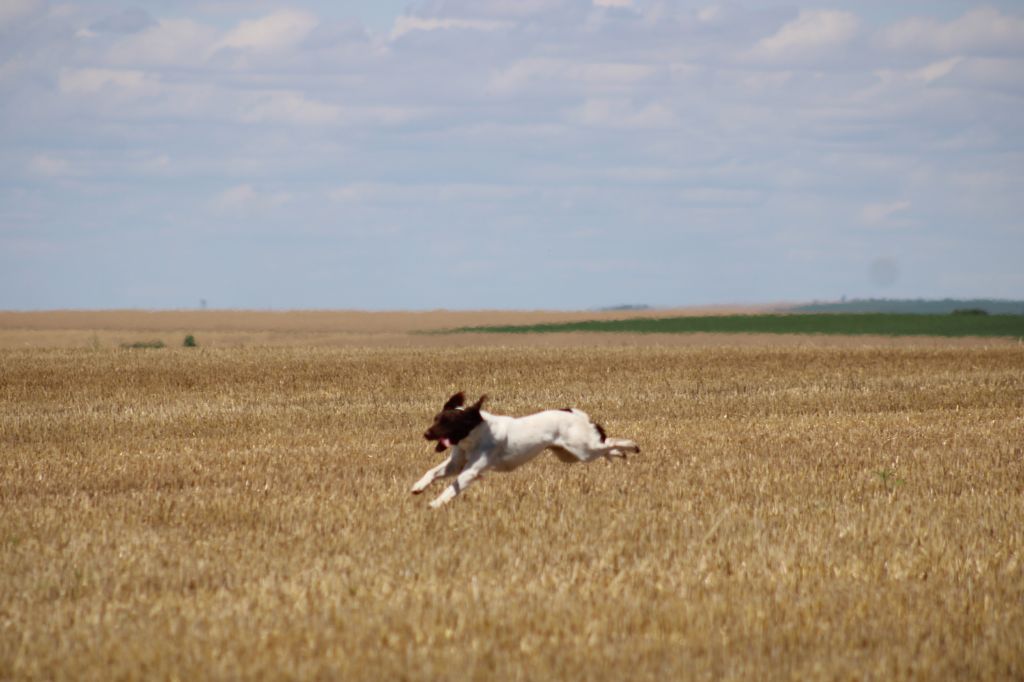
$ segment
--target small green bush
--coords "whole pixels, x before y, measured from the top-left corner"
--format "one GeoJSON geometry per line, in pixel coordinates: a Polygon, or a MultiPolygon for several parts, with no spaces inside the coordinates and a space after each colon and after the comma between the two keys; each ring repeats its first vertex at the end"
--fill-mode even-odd
{"type": "Polygon", "coordinates": [[[961,309],[954,309],[952,312],[953,315],[964,315],[983,316],[989,314],[987,310],[980,308],[963,308],[961,309]]]}
{"type": "Polygon", "coordinates": [[[183,346],[186,347],[197,347],[198,345],[193,335],[189,334],[184,337],[183,346]]]}
{"type": "Polygon", "coordinates": [[[122,343],[120,348],[129,349],[155,349],[164,348],[166,344],[161,340],[154,340],[150,341],[141,341],[130,343],[122,343]]]}

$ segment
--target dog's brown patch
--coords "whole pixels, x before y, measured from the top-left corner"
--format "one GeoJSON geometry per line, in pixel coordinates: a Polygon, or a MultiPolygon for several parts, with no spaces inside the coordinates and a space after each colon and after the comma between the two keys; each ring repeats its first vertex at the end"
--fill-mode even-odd
{"type": "Polygon", "coordinates": [[[433,422],[424,434],[424,438],[430,441],[437,441],[436,452],[442,452],[450,445],[456,445],[483,421],[480,411],[486,396],[481,396],[477,402],[468,407],[463,407],[465,401],[464,392],[459,392],[450,397],[441,410],[434,418],[433,422]]]}

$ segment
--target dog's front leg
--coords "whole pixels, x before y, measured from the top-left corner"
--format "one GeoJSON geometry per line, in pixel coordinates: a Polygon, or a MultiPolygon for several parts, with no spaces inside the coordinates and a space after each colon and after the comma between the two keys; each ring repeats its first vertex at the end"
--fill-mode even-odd
{"type": "Polygon", "coordinates": [[[411,490],[412,494],[420,494],[433,482],[438,478],[452,476],[459,472],[464,466],[464,455],[458,446],[454,446],[448,458],[437,466],[431,469],[419,480],[412,486],[411,490]]]}
{"type": "Polygon", "coordinates": [[[472,483],[482,473],[489,467],[491,463],[488,456],[485,454],[475,460],[457,476],[456,480],[449,486],[436,498],[429,505],[435,509],[447,503],[472,483]]]}

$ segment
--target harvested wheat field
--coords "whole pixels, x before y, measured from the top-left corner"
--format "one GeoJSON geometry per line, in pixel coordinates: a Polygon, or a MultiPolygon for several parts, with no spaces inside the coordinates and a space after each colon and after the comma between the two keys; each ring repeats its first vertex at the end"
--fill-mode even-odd
{"type": "MultiPolygon", "coordinates": [[[[157,340],[169,345],[180,345],[184,334],[193,334],[202,346],[221,347],[261,346],[408,347],[466,345],[499,345],[504,342],[491,334],[444,334],[438,333],[460,327],[499,325],[513,325],[652,317],[661,317],[672,314],[712,315],[754,312],[773,309],[767,306],[716,306],[667,310],[567,311],[461,311],[439,310],[418,312],[398,311],[253,311],[246,310],[168,311],[121,310],[77,311],[0,312],[0,348],[40,348],[71,347],[97,349],[157,340]]],[[[693,342],[680,335],[657,335],[666,338],[661,343],[693,342]]],[[[538,339],[543,345],[568,345],[556,339],[538,339]]],[[[579,344],[578,335],[546,335],[575,338],[569,345],[579,344]]],[[[525,343],[521,334],[517,346],[525,343]]]]}
{"type": "Polygon", "coordinates": [[[1024,350],[1019,346],[676,347],[634,346],[339,348],[282,347],[123,349],[7,349],[0,352],[0,679],[430,679],[475,680],[858,679],[1003,680],[1024,678],[1024,350]],[[414,498],[407,488],[440,457],[420,435],[446,396],[455,389],[490,394],[490,410],[514,414],[567,405],[582,407],[616,436],[637,439],[644,452],[623,462],[568,466],[547,455],[510,474],[491,474],[439,512],[425,506],[441,484],[414,498]]]}

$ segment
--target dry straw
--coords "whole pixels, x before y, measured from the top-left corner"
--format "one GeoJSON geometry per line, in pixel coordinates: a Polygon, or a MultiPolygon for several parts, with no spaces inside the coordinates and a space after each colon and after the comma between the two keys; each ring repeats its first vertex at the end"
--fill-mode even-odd
{"type": "Polygon", "coordinates": [[[0,350],[0,679],[752,679],[1021,679],[1024,675],[1024,438],[1024,352],[1018,348],[633,348],[189,349],[0,350]],[[645,452],[625,463],[566,466],[551,456],[511,474],[491,476],[438,513],[406,489],[438,457],[420,435],[447,393],[459,388],[491,395],[493,409],[518,414],[545,407],[580,406],[615,433],[638,440],[645,452]]]}

